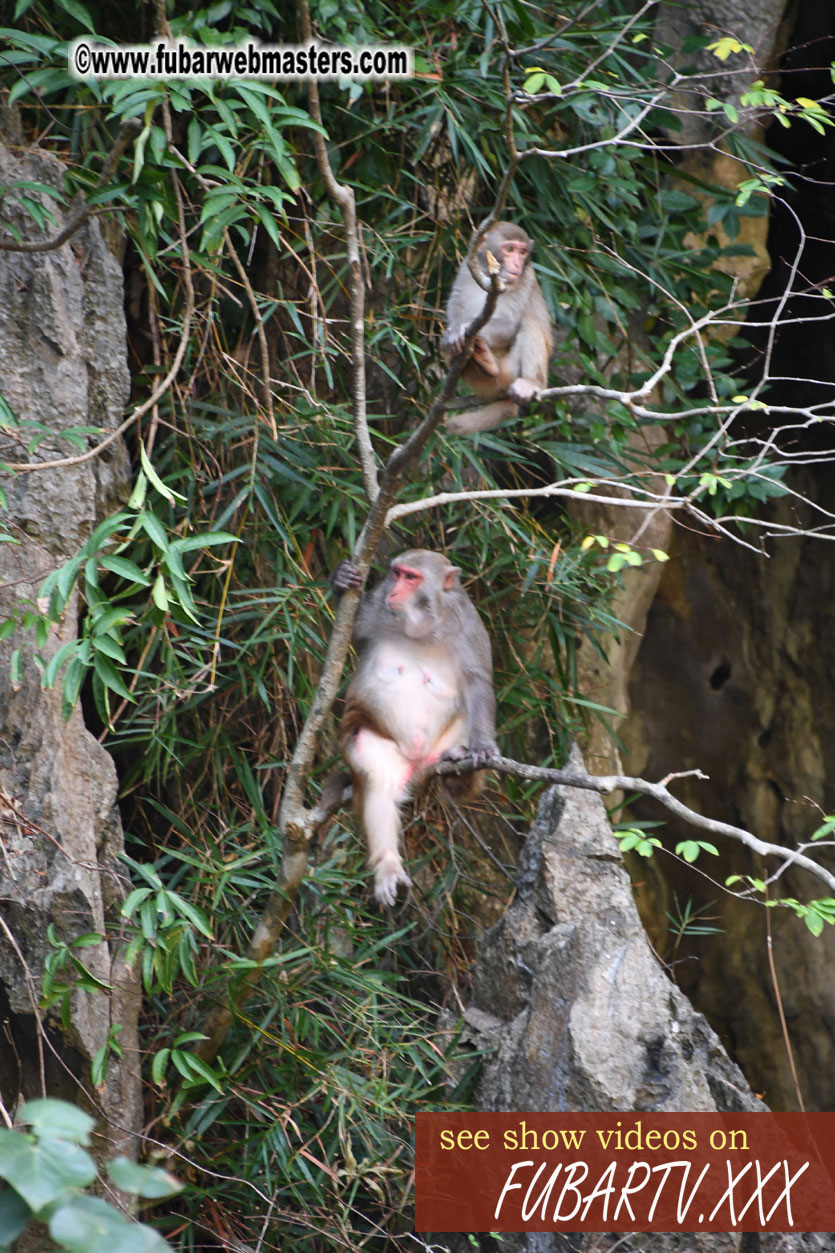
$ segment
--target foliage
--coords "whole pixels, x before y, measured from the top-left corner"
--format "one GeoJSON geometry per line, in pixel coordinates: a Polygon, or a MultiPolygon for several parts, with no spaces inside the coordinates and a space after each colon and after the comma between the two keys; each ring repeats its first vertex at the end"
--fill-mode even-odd
{"type": "MultiPolygon", "coordinates": [[[[29,1101],[20,1111],[20,1120],[31,1127],[31,1132],[0,1129],[0,1176],[7,1184],[0,1192],[0,1245],[7,1250],[33,1221],[45,1224],[56,1247],[69,1253],[110,1253],[117,1248],[122,1253],[164,1253],[172,1247],[148,1226],[134,1221],[107,1202],[83,1191],[97,1180],[97,1166],[88,1151],[95,1120],[79,1109],[61,1100],[46,1099],[29,1101]]],[[[155,1199],[169,1196],[180,1189],[180,1183],[165,1171],[119,1157],[109,1163],[108,1176],[113,1186],[136,1197],[155,1199]]]]}

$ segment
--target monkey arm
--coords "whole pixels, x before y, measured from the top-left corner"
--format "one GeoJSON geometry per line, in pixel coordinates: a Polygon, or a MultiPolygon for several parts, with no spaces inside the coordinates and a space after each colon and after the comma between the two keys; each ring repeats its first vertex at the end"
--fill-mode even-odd
{"type": "Polygon", "coordinates": [[[492,683],[489,679],[482,679],[477,682],[471,681],[468,690],[466,700],[470,732],[470,742],[468,746],[473,756],[475,765],[478,766],[479,761],[498,754],[498,747],[496,742],[495,719],[496,710],[495,699],[492,683]]]}
{"type": "Polygon", "coordinates": [[[540,390],[547,385],[549,359],[553,350],[553,333],[549,314],[538,285],[531,293],[531,301],[521,320],[518,339],[519,351],[516,363],[517,379],[533,384],[533,390],[540,390]]]}

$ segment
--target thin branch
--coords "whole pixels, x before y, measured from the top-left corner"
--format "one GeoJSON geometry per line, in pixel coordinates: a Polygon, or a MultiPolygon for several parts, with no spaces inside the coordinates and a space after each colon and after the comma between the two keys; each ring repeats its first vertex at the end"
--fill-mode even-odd
{"type": "Polygon", "coordinates": [[[794,1088],[800,1111],[805,1113],[805,1106],[803,1098],[784,1010],[783,1000],[779,984],[773,951],[773,943],[771,913],[771,909],[766,909],[767,957],[784,1042],[791,1072],[794,1088]]]}
{"type": "MultiPolygon", "coordinates": [[[[87,201],[65,227],[53,239],[43,242],[31,241],[17,242],[0,240],[0,250],[25,253],[45,252],[55,250],[67,241],[83,224],[92,212],[92,207],[87,201]]],[[[120,158],[142,129],[142,124],[138,118],[132,118],[123,123],[108,157],[93,190],[93,195],[103,187],[111,177],[120,158]]]]}
{"type": "MultiPolygon", "coordinates": [[[[333,173],[328,156],[324,136],[318,128],[323,128],[318,84],[314,77],[307,82],[310,114],[317,126],[312,132],[312,137],[317,164],[329,195],[342,207],[344,218],[344,229],[350,274],[351,332],[352,354],[352,403],[355,433],[367,499],[373,503],[378,493],[377,463],[367,424],[364,323],[364,289],[362,277],[355,195],[352,187],[338,182],[333,173]]],[[[308,2],[303,0],[299,6],[303,40],[308,43],[313,39],[308,2]]]]}
{"type": "MultiPolygon", "coordinates": [[[[619,775],[595,776],[522,763],[502,757],[495,757],[479,763],[482,768],[532,781],[539,781],[608,794],[615,791],[634,792],[654,799],[670,812],[690,825],[737,841],[762,856],[786,859],[810,872],[835,893],[835,875],[802,853],[760,839],[743,828],[707,817],[690,808],[671,794],[663,781],[655,783],[639,778],[619,775]]],[[[459,774],[472,769],[471,761],[464,759],[454,762],[440,762],[434,768],[433,773],[441,776],[459,774]]],[[[702,779],[709,777],[697,772],[702,779]]]]}
{"type": "Polygon", "coordinates": [[[263,319],[257,301],[254,290],[250,282],[247,272],[236,251],[228,227],[224,227],[223,236],[229,254],[246,292],[255,325],[259,344],[265,401],[271,434],[276,441],[278,437],[275,419],[270,378],[269,353],[263,319]]]}
{"type": "MultiPolygon", "coordinates": [[[[686,508],[691,503],[688,497],[669,497],[632,484],[628,490],[639,495],[639,499],[627,496],[618,496],[577,490],[577,485],[589,483],[588,479],[574,478],[536,488],[506,489],[477,489],[465,491],[441,493],[414,501],[401,503],[393,506],[385,517],[387,527],[403,517],[437,507],[478,500],[500,500],[550,498],[569,498],[576,501],[597,503],[610,507],[617,507],[645,510],[650,504],[663,503],[665,509],[686,508]]],[[[623,480],[613,485],[623,489],[623,480]]]]}

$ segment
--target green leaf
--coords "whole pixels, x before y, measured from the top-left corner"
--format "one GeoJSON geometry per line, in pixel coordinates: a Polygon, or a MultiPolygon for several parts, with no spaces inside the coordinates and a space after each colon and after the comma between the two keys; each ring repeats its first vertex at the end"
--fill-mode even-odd
{"type": "Polygon", "coordinates": [[[102,653],[109,658],[123,666],[126,665],[126,658],[123,650],[120,644],[111,636],[107,634],[94,634],[91,638],[91,642],[95,651],[102,653]]]}
{"type": "Polygon", "coordinates": [[[202,534],[190,536],[186,538],[177,540],[172,543],[171,547],[181,553],[199,550],[209,546],[230,543],[240,543],[240,538],[227,532],[213,531],[202,534]]]}
{"type": "Polygon", "coordinates": [[[167,552],[169,544],[165,530],[162,524],[155,515],[146,511],[139,515],[137,521],[141,527],[156,545],[160,548],[163,553],[167,552]]]}
{"type": "Polygon", "coordinates": [[[98,1088],[106,1079],[109,1057],[109,1042],[105,1042],[95,1053],[91,1065],[91,1079],[94,1087],[98,1088]]]}
{"type": "Polygon", "coordinates": [[[171,1048],[164,1048],[155,1054],[152,1064],[151,1073],[152,1081],[158,1086],[163,1086],[165,1082],[165,1072],[167,1068],[171,1053],[171,1048]]]}
{"type": "Polygon", "coordinates": [[[93,668],[95,673],[105,686],[124,699],[134,703],[135,698],[128,688],[111,660],[101,652],[97,650],[93,662],[93,668]]]}
{"type": "Polygon", "coordinates": [[[147,492],[147,479],[143,471],[140,471],[128,502],[128,508],[135,510],[140,510],[144,504],[147,492]]]}
{"type": "Polygon", "coordinates": [[[813,833],[811,837],[813,841],[821,839],[832,833],[835,828],[835,816],[826,816],[823,823],[813,833]]]}
{"type": "Polygon", "coordinates": [[[197,907],[176,892],[169,891],[168,896],[177,912],[188,919],[206,938],[212,938],[212,931],[211,926],[205,914],[197,907]]]}
{"type": "Polygon", "coordinates": [[[93,631],[97,635],[111,632],[114,626],[123,624],[131,620],[133,615],[126,607],[110,606],[102,612],[95,615],[93,625],[93,631]]]}
{"type": "Polygon", "coordinates": [[[79,1196],[57,1209],[50,1218],[49,1226],[50,1236],[71,1253],[144,1253],[164,1253],[171,1248],[151,1227],[132,1222],[124,1217],[114,1208],[98,1197],[79,1196]]]}
{"type": "Polygon", "coordinates": [[[110,571],[117,574],[133,583],[147,586],[150,582],[150,578],[133,561],[114,555],[106,555],[99,558],[101,566],[110,571]]]}
{"type": "Polygon", "coordinates": [[[183,501],[187,500],[184,496],[174,491],[164,484],[155,471],[145,451],[144,444],[141,440],[139,446],[141,466],[148,480],[158,493],[171,503],[176,499],[183,501]]]}
{"type": "Polygon", "coordinates": [[[95,28],[90,15],[85,6],[78,0],[55,0],[57,7],[61,9],[77,20],[89,33],[95,34],[95,28]]]}
{"type": "MultiPolygon", "coordinates": [[[[180,1055],[186,1060],[189,1068],[208,1082],[221,1094],[222,1090],[218,1077],[213,1069],[201,1058],[193,1054],[180,1055]]],[[[175,1063],[178,1055],[175,1053],[175,1063]]]]}
{"type": "Polygon", "coordinates": [[[0,1193],[0,1245],[8,1246],[16,1239],[25,1228],[30,1220],[32,1211],[23,1198],[10,1188],[4,1188],[0,1193]]]}
{"type": "MultiPolygon", "coordinates": [[[[88,1146],[95,1121],[90,1115],[68,1102],[51,1098],[28,1100],[20,1110],[20,1120],[31,1126],[37,1135],[44,1138],[49,1137],[73,1141],[88,1146]]],[[[96,935],[96,942],[100,942],[101,936],[97,933],[89,933],[96,935]]]]}
{"type": "Polygon", "coordinates": [[[79,640],[70,640],[60,647],[50,660],[45,668],[40,682],[44,688],[50,688],[54,686],[58,673],[63,665],[78,652],[79,640]]]}
{"type": "Polygon", "coordinates": [[[182,1190],[183,1184],[168,1172],[160,1168],[140,1164],[125,1157],[118,1157],[111,1162],[108,1168],[108,1174],[115,1185],[123,1191],[151,1199],[156,1199],[175,1194],[182,1190]]]}
{"type": "Polygon", "coordinates": [[[92,1158],[79,1146],[67,1140],[50,1139],[37,1143],[23,1134],[0,1129],[0,1173],[36,1212],[73,1188],[86,1186],[95,1180],[96,1170],[92,1158]]]}
{"type": "Polygon", "coordinates": [[[130,918],[139,904],[140,904],[153,892],[150,887],[137,888],[130,892],[123,905],[121,911],[122,916],[130,918]]]}
{"type": "Polygon", "coordinates": [[[169,598],[166,589],[163,574],[159,573],[153,585],[151,595],[156,606],[163,612],[168,612],[170,605],[169,598]]]}

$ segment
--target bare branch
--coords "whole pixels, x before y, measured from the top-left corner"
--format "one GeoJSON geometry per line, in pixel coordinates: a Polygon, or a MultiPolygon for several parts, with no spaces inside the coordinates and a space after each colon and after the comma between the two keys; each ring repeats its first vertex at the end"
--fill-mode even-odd
{"type": "MultiPolygon", "coordinates": [[[[344,218],[344,230],[350,274],[351,332],[352,354],[352,402],[355,432],[367,499],[373,503],[378,493],[377,463],[367,423],[364,324],[364,293],[359,246],[359,238],[354,191],[350,186],[337,181],[331,168],[323,135],[319,129],[313,129],[312,137],[317,164],[329,194],[342,207],[344,218]]],[[[322,128],[322,118],[317,80],[310,78],[307,84],[311,118],[322,128]]],[[[313,39],[308,0],[301,0],[300,13],[303,40],[309,42],[313,39]]]]}
{"type": "MultiPolygon", "coordinates": [[[[0,240],[0,250],[25,253],[45,252],[55,250],[63,244],[81,227],[92,211],[92,207],[86,202],[65,227],[52,239],[44,242],[34,241],[19,242],[0,240]]],[[[142,124],[138,118],[132,118],[123,123],[108,157],[91,194],[94,194],[104,186],[110,178],[120,158],[142,129],[142,124]]]]}
{"type": "MultiPolygon", "coordinates": [[[[653,783],[643,779],[623,775],[595,776],[556,769],[530,765],[501,757],[479,762],[478,767],[532,781],[539,781],[607,794],[617,791],[637,793],[652,798],[677,817],[691,825],[715,835],[734,839],[764,857],[775,857],[801,867],[823,882],[835,894],[835,875],[802,853],[758,838],[743,828],[703,816],[674,797],[669,791],[664,781],[653,783]]],[[[442,776],[464,773],[473,768],[471,760],[464,759],[454,762],[439,762],[432,773],[442,776]]],[[[709,777],[700,773],[688,771],[683,774],[694,774],[704,779],[709,777]]],[[[670,780],[684,775],[667,775],[670,780]]]]}

